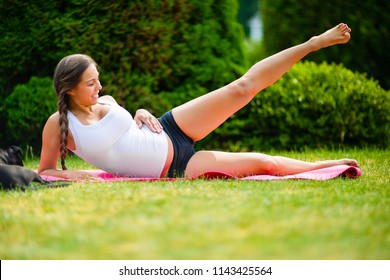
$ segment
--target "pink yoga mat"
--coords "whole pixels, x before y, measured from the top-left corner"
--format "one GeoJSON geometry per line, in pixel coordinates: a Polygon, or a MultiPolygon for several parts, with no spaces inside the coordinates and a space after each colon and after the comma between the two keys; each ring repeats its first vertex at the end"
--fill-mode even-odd
{"type": "MultiPolygon", "coordinates": [[[[337,177],[356,178],[362,175],[360,168],[346,165],[338,165],[340,166],[335,166],[301,173],[293,175],[283,176],[259,175],[250,176],[242,178],[237,178],[231,175],[225,173],[217,172],[208,172],[201,175],[196,178],[191,178],[194,179],[200,178],[211,179],[226,179],[249,180],[254,180],[252,181],[261,180],[282,180],[295,179],[318,180],[327,180],[332,179],[337,177]]],[[[111,174],[101,170],[83,170],[86,172],[97,175],[105,181],[111,182],[120,181],[142,181],[173,180],[186,180],[182,178],[138,178],[122,177],[111,174]]],[[[51,176],[41,175],[43,179],[51,181],[62,180],[66,179],[51,176]]]]}

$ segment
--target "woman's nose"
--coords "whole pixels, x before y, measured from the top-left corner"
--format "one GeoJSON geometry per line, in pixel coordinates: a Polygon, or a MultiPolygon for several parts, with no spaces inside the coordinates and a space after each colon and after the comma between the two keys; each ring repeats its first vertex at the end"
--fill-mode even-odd
{"type": "Polygon", "coordinates": [[[100,81],[97,81],[97,86],[100,91],[102,89],[102,85],[101,85],[100,81]]]}

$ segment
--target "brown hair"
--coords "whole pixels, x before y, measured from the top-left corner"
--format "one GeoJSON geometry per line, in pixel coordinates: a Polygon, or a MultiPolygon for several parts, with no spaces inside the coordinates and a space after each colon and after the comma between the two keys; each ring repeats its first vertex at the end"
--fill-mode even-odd
{"type": "Polygon", "coordinates": [[[58,100],[58,111],[60,116],[59,123],[61,131],[60,136],[60,145],[61,165],[63,170],[66,170],[65,160],[68,152],[67,151],[68,122],[69,98],[68,92],[76,87],[79,82],[84,71],[93,63],[97,68],[96,62],[89,56],[82,54],[75,54],[64,57],[58,64],[54,72],[53,83],[58,100]]]}

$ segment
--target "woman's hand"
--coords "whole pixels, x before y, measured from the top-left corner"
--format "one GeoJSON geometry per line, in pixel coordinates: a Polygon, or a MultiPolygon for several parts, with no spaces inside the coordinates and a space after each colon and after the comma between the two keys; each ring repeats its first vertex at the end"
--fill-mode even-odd
{"type": "Polygon", "coordinates": [[[52,176],[72,180],[70,181],[81,182],[79,181],[86,182],[103,182],[104,180],[96,175],[80,170],[65,170],[51,169],[47,169],[40,172],[38,173],[41,175],[52,176]]]}
{"type": "Polygon", "coordinates": [[[158,133],[161,133],[162,131],[162,127],[160,123],[157,119],[156,117],[155,117],[145,109],[139,109],[138,111],[137,109],[135,116],[134,115],[134,120],[137,124],[140,129],[144,123],[152,132],[158,133]]]}
{"type": "Polygon", "coordinates": [[[102,182],[105,180],[101,178],[94,174],[89,173],[84,171],[76,170],[66,170],[64,171],[63,171],[66,178],[71,180],[73,181],[77,181],[98,182],[102,182]]]}

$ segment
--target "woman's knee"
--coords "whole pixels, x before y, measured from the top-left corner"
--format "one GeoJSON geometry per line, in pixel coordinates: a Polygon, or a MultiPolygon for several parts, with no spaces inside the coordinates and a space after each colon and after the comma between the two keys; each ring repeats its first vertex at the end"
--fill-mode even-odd
{"type": "Polygon", "coordinates": [[[237,98],[248,100],[251,100],[256,93],[253,89],[253,82],[249,77],[245,76],[243,76],[235,81],[231,84],[234,88],[234,92],[237,98]]]}
{"type": "Polygon", "coordinates": [[[279,168],[277,160],[273,157],[272,156],[268,156],[266,159],[262,159],[260,165],[260,172],[266,175],[278,175],[279,171],[279,168]]]}

